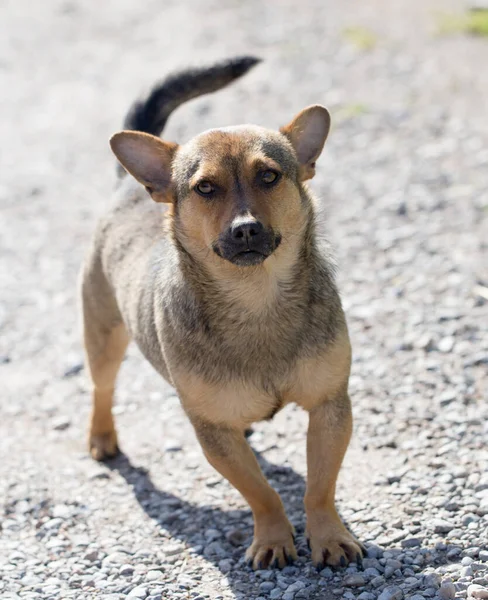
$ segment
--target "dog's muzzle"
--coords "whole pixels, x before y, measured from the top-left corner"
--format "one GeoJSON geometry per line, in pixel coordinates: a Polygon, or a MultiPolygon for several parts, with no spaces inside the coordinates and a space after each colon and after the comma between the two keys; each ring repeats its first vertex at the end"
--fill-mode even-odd
{"type": "Polygon", "coordinates": [[[213,247],[214,251],[221,257],[239,266],[251,266],[260,264],[269,256],[270,256],[279,245],[281,241],[281,236],[276,234],[271,228],[266,228],[259,221],[250,219],[232,224],[228,231],[220,236],[218,240],[213,247]]]}

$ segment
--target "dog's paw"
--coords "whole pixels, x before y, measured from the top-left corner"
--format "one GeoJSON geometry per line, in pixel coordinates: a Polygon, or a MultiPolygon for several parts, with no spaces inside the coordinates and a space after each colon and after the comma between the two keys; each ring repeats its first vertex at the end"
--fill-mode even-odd
{"type": "Polygon", "coordinates": [[[292,525],[287,520],[283,524],[266,527],[260,527],[255,535],[252,545],[248,549],[246,553],[246,562],[255,569],[276,568],[281,568],[292,563],[297,557],[294,541],[294,530],[292,525]]]}
{"type": "Polygon", "coordinates": [[[353,562],[361,563],[363,555],[363,548],[359,541],[348,531],[338,517],[330,518],[326,513],[322,518],[318,519],[314,518],[314,526],[307,526],[307,537],[312,556],[312,560],[315,566],[318,570],[322,570],[326,565],[333,567],[346,567],[348,563],[353,562]]]}
{"type": "Polygon", "coordinates": [[[91,455],[95,460],[100,461],[115,457],[119,452],[116,430],[112,430],[111,432],[100,434],[91,434],[89,440],[89,450],[91,455]]]}

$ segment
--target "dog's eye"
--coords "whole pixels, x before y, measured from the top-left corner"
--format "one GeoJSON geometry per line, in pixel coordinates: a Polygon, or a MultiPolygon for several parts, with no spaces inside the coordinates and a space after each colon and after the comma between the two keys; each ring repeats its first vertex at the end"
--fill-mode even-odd
{"type": "Polygon", "coordinates": [[[268,185],[272,184],[278,181],[279,175],[276,171],[271,170],[267,170],[260,173],[260,178],[262,182],[268,185]]]}
{"type": "Polygon", "coordinates": [[[214,186],[209,182],[207,181],[202,181],[195,186],[195,191],[201,195],[206,196],[212,194],[215,190],[214,186]]]}

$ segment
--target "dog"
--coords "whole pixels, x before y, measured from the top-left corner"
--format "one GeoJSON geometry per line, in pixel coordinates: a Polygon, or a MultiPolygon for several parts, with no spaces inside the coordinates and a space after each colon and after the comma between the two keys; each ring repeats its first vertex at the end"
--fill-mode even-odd
{"type": "Polygon", "coordinates": [[[330,130],[330,115],[322,105],[308,106],[278,132],[251,125],[211,129],[180,145],[159,138],[169,114],[185,101],[221,89],[260,62],[253,57],[241,57],[169,76],[143,100],[135,103],[125,119],[124,130],[111,137],[110,145],[119,162],[117,187],[112,207],[99,223],[82,270],[81,289],[85,352],[94,392],[88,447],[94,459],[103,460],[116,455],[118,446],[112,411],[115,378],[130,339],[135,340],[146,359],[176,390],[209,463],[244,496],[254,516],[254,539],[245,556],[252,568],[282,567],[297,558],[293,527],[287,518],[281,499],[265,479],[244,434],[252,423],[270,418],[288,403],[295,403],[310,413],[307,440],[306,532],[314,566],[345,566],[349,561],[361,561],[363,547],[343,524],[334,506],[336,479],[350,439],[353,421],[347,387],[352,357],[347,327],[327,250],[316,235],[316,204],[305,182],[314,176],[316,163],[330,130]]]}

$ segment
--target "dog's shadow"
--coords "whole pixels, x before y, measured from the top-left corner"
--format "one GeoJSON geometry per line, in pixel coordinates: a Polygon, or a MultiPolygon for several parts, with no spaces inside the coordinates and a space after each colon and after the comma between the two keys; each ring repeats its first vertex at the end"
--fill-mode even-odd
{"type": "MultiPolygon", "coordinates": [[[[146,469],[134,466],[126,455],[122,454],[106,463],[108,468],[119,473],[131,487],[138,502],[147,515],[163,530],[181,541],[196,554],[218,567],[227,578],[232,589],[237,584],[243,585],[243,570],[249,574],[244,579],[252,579],[257,586],[251,570],[245,563],[244,556],[246,548],[252,540],[252,518],[250,510],[234,510],[226,511],[214,506],[195,504],[186,501],[168,491],[164,491],[156,487],[146,469]],[[216,537],[207,535],[213,531],[216,537]],[[227,529],[227,536],[222,532],[227,529]],[[235,571],[236,565],[239,573],[235,571]]],[[[289,517],[296,529],[297,537],[297,549],[300,556],[306,554],[306,543],[303,537],[304,528],[303,499],[305,488],[304,478],[289,467],[271,464],[259,453],[255,452],[262,470],[270,483],[280,493],[289,517]]],[[[242,592],[242,588],[234,590],[242,592]]]]}

